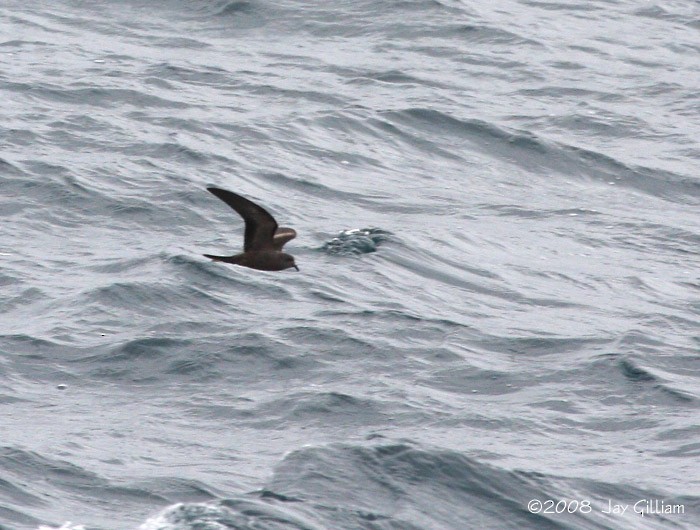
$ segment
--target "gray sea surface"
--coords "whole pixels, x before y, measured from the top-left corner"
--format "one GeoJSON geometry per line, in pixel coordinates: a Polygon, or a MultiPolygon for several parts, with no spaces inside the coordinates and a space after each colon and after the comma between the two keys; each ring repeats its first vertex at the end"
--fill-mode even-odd
{"type": "Polygon", "coordinates": [[[642,529],[700,528],[700,3],[692,0],[411,0],[240,0],[0,1],[0,530],[293,530],[642,529]],[[302,270],[269,273],[208,261],[202,254],[233,254],[243,246],[243,221],[205,187],[218,186],[251,198],[300,235],[286,246],[302,270]]]}

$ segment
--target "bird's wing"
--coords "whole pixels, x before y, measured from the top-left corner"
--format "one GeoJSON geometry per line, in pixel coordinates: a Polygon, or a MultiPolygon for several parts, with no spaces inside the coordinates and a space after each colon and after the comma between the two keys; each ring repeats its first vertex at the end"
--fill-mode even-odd
{"type": "Polygon", "coordinates": [[[295,238],[297,234],[295,230],[291,228],[285,227],[278,227],[273,237],[273,245],[276,250],[281,250],[286,243],[295,238]]]}
{"type": "Polygon", "coordinates": [[[244,252],[250,251],[269,250],[274,248],[273,237],[278,227],[277,223],[273,217],[264,209],[251,201],[239,195],[229,191],[218,188],[211,187],[206,189],[223,201],[237,212],[244,219],[245,223],[244,252]]]}

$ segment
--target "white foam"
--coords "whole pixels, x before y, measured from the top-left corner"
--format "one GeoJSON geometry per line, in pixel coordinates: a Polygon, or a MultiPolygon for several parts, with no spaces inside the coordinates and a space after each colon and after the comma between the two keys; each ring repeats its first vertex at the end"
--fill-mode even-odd
{"type": "Polygon", "coordinates": [[[67,521],[63,525],[59,527],[55,527],[43,525],[39,526],[37,530],[85,530],[85,525],[73,525],[73,522],[67,521]]]}

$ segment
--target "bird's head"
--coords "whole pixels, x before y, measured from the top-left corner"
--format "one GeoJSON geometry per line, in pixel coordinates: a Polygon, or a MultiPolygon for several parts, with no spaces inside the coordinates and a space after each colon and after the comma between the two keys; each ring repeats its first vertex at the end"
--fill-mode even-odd
{"type": "Polygon", "coordinates": [[[295,262],[295,260],[293,256],[288,254],[283,254],[283,260],[282,265],[283,265],[282,269],[294,268],[298,271],[300,270],[299,269],[295,262]]]}

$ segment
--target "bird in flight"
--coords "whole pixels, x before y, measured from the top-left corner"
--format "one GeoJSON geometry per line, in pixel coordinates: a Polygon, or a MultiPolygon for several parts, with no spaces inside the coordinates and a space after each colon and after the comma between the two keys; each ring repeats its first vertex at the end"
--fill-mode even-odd
{"type": "Polygon", "coordinates": [[[243,266],[259,270],[272,271],[278,271],[293,268],[299,270],[292,255],[283,252],[282,248],[287,242],[296,237],[296,231],[290,228],[279,227],[275,219],[264,208],[237,194],[226,190],[214,187],[210,187],[206,189],[231,207],[244,219],[245,224],[244,247],[243,252],[232,256],[220,256],[204,254],[204,256],[214,260],[243,266]]]}

